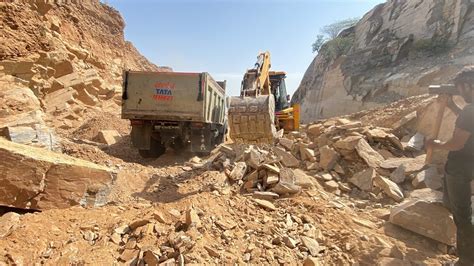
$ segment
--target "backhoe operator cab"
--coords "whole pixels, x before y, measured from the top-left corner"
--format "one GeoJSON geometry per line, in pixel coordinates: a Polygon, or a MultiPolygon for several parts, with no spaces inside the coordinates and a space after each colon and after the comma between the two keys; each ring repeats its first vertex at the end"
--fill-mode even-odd
{"type": "Polygon", "coordinates": [[[269,74],[272,93],[275,99],[275,111],[277,112],[281,111],[290,107],[289,98],[288,100],[289,96],[287,93],[285,81],[286,75],[286,73],[282,71],[270,71],[269,74]]]}

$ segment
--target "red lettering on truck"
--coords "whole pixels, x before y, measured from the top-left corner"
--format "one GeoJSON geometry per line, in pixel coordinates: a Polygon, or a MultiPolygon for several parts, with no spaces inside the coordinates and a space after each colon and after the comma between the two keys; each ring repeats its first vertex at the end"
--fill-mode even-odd
{"type": "Polygon", "coordinates": [[[153,95],[153,99],[157,101],[171,101],[173,98],[173,96],[167,95],[155,95],[157,94],[153,95]]]}

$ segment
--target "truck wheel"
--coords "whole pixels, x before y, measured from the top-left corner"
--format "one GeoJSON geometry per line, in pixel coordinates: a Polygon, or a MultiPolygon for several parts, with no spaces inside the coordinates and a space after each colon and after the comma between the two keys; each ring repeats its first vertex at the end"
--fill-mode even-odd
{"type": "Polygon", "coordinates": [[[164,154],[166,150],[166,148],[160,141],[153,138],[151,138],[150,149],[151,150],[139,150],[139,153],[141,157],[146,158],[157,158],[164,154]]]}
{"type": "Polygon", "coordinates": [[[151,153],[151,151],[149,150],[139,150],[139,153],[142,158],[152,158],[151,153]]]}
{"type": "Polygon", "coordinates": [[[180,139],[182,138],[176,138],[170,145],[173,150],[178,154],[182,153],[185,149],[186,147],[184,142],[180,139]]]}

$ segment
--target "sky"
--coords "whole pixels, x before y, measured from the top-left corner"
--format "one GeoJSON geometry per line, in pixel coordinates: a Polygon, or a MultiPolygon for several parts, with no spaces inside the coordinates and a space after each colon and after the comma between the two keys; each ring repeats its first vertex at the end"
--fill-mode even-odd
{"type": "Polygon", "coordinates": [[[179,72],[209,72],[215,80],[227,80],[227,95],[238,95],[242,78],[245,71],[253,66],[260,51],[270,51],[272,70],[287,71],[287,93],[292,94],[297,88],[307,68],[315,56],[311,46],[322,27],[339,20],[349,18],[360,17],[384,0],[106,0],[102,0],[120,11],[126,23],[125,38],[133,43],[138,50],[152,62],[160,66],[168,66],[179,72]]]}

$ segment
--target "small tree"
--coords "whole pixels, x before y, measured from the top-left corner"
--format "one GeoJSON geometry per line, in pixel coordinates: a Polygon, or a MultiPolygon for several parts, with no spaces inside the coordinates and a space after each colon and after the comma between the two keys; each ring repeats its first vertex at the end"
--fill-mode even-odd
{"type": "Polygon", "coordinates": [[[354,26],[359,20],[359,18],[349,18],[347,19],[341,20],[325,26],[321,29],[321,33],[325,34],[326,35],[331,39],[332,39],[336,38],[341,31],[350,27],[354,26]]]}
{"type": "Polygon", "coordinates": [[[343,30],[353,26],[359,21],[359,18],[347,18],[349,19],[340,20],[325,26],[320,29],[320,33],[317,37],[315,41],[312,45],[312,48],[313,52],[319,52],[319,51],[326,42],[336,39],[339,33],[343,30]]]}
{"type": "Polygon", "coordinates": [[[322,46],[326,41],[326,37],[324,35],[320,34],[318,35],[317,36],[316,40],[312,45],[312,47],[313,53],[319,51],[322,46]]]}

